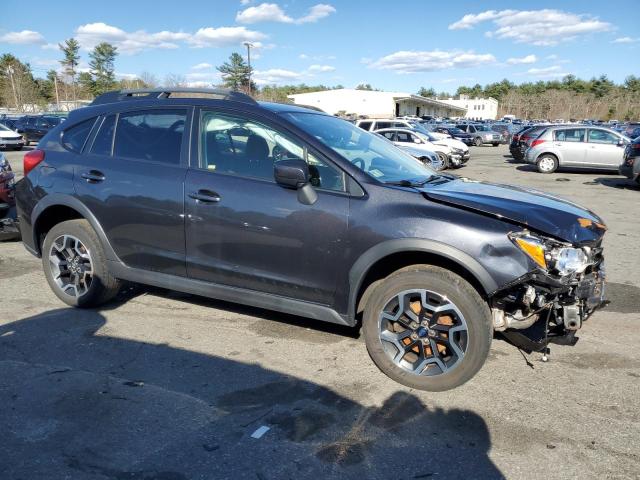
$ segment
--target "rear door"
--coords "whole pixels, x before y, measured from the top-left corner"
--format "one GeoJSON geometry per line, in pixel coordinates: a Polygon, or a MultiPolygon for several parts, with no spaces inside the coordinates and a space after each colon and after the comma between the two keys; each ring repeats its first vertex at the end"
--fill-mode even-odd
{"type": "Polygon", "coordinates": [[[567,128],[565,129],[558,129],[553,131],[554,147],[560,152],[560,164],[570,166],[585,166],[586,162],[586,152],[587,148],[586,139],[586,128],[567,128]]]}
{"type": "Polygon", "coordinates": [[[162,107],[127,111],[105,116],[99,120],[100,124],[85,150],[83,161],[73,174],[78,197],[95,215],[119,258],[128,266],[176,275],[186,275],[185,256],[183,185],[186,172],[188,145],[185,132],[191,120],[191,109],[186,107],[162,107]]]}
{"type": "Polygon", "coordinates": [[[619,141],[622,137],[617,136],[615,133],[602,129],[597,129],[589,128],[588,133],[586,155],[586,163],[598,168],[605,168],[618,169],[622,161],[625,145],[619,145],[619,141]]]}
{"type": "Polygon", "coordinates": [[[305,144],[275,125],[246,113],[202,109],[194,126],[192,151],[199,152],[199,160],[188,173],[185,187],[187,268],[189,278],[323,304],[332,304],[341,255],[345,248],[348,219],[349,198],[345,191],[345,177],[343,172],[305,144]],[[274,181],[274,164],[282,159],[306,157],[314,185],[318,195],[317,202],[312,205],[301,204],[296,190],[281,187],[274,181]]]}

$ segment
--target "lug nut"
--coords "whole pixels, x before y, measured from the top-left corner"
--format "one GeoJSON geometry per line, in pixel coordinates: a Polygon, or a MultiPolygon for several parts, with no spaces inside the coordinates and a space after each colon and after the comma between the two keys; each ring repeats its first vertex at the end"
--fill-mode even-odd
{"type": "Polygon", "coordinates": [[[414,333],[411,334],[411,338],[414,340],[417,340],[418,338],[418,334],[414,332],[414,333]]]}

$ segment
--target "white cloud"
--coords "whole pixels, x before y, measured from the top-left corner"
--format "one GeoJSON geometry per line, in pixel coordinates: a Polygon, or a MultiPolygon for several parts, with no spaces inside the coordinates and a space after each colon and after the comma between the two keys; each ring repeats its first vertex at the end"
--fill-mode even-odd
{"type": "Polygon", "coordinates": [[[518,57],[512,58],[507,59],[507,63],[512,65],[523,64],[530,64],[534,63],[538,60],[537,59],[536,55],[532,54],[524,57],[516,58],[518,57]]]}
{"type": "Polygon", "coordinates": [[[334,13],[336,10],[333,6],[326,4],[318,4],[311,7],[307,15],[298,18],[294,18],[286,14],[284,10],[277,4],[273,3],[262,3],[256,6],[252,6],[238,12],[236,16],[236,21],[240,23],[249,24],[264,22],[274,22],[296,24],[313,23],[334,13]]]}
{"type": "Polygon", "coordinates": [[[119,52],[125,54],[134,54],[144,50],[153,49],[172,49],[179,48],[180,44],[187,44],[196,48],[207,47],[215,47],[231,45],[238,45],[245,41],[258,41],[267,38],[265,34],[256,31],[248,30],[244,27],[223,27],[215,28],[211,27],[201,28],[194,33],[163,31],[150,33],[144,30],[140,30],[132,32],[127,32],[117,27],[100,22],[82,25],[76,29],[76,37],[84,50],[89,50],[102,42],[108,42],[117,47],[119,52]]]}
{"type": "Polygon", "coordinates": [[[491,21],[497,29],[485,33],[486,37],[512,40],[518,43],[525,43],[542,46],[550,46],[577,38],[579,36],[597,32],[609,31],[613,28],[610,23],[601,21],[594,17],[582,14],[577,14],[550,9],[528,11],[510,10],[491,10],[476,14],[468,14],[458,21],[449,25],[449,30],[470,29],[481,23],[491,21]]]}
{"type": "Polygon", "coordinates": [[[304,72],[295,72],[290,70],[274,68],[262,71],[257,70],[253,73],[252,78],[258,85],[276,84],[300,81],[304,78],[305,74],[304,72]]]}
{"type": "Polygon", "coordinates": [[[621,37],[617,38],[610,43],[623,44],[628,44],[640,42],[640,37],[633,38],[631,37],[625,36],[627,37],[621,37]]]}
{"type": "Polygon", "coordinates": [[[79,26],[76,31],[76,37],[83,49],[89,50],[101,42],[107,42],[112,44],[117,47],[119,52],[125,54],[134,54],[143,50],[156,48],[163,49],[174,49],[179,47],[178,42],[182,42],[190,39],[190,34],[182,32],[178,32],[162,31],[154,33],[149,33],[144,30],[140,30],[132,32],[127,32],[117,27],[100,22],[96,22],[79,26]]]}
{"type": "Polygon", "coordinates": [[[335,67],[328,65],[319,65],[315,64],[310,66],[309,65],[308,71],[311,72],[330,72],[335,71],[335,67]]]}
{"type": "Polygon", "coordinates": [[[214,66],[212,64],[206,63],[200,63],[191,67],[192,70],[203,70],[210,69],[214,66]]]}
{"type": "Polygon", "coordinates": [[[42,49],[47,50],[59,50],[59,45],[55,43],[46,43],[41,46],[42,49]]]}
{"type": "Polygon", "coordinates": [[[435,71],[456,68],[467,68],[479,66],[485,66],[496,62],[496,58],[491,54],[477,54],[472,51],[448,51],[434,50],[432,51],[399,51],[386,56],[382,57],[375,61],[369,63],[369,67],[378,69],[389,70],[394,70],[398,73],[413,73],[435,71]]]}
{"type": "Polygon", "coordinates": [[[300,54],[299,57],[299,59],[308,59],[309,57],[308,55],[304,54],[300,54]]]}
{"type": "Polygon", "coordinates": [[[9,32],[1,36],[0,37],[0,42],[3,42],[11,44],[44,44],[45,40],[43,36],[38,32],[29,30],[23,30],[19,32],[9,32]]]}
{"type": "Polygon", "coordinates": [[[116,78],[128,80],[134,80],[139,78],[140,77],[136,74],[130,73],[123,73],[115,72],[115,74],[116,78]]]}
{"type": "Polygon", "coordinates": [[[244,27],[220,27],[218,28],[209,27],[200,29],[187,41],[196,48],[206,47],[216,47],[232,45],[238,45],[244,42],[256,42],[267,38],[267,35],[257,31],[248,30],[244,27]]]}
{"type": "Polygon", "coordinates": [[[570,73],[562,71],[561,67],[557,65],[541,68],[531,68],[527,70],[526,74],[536,77],[541,78],[557,78],[564,77],[570,73]]]}
{"type": "Polygon", "coordinates": [[[240,0],[240,4],[243,5],[248,5],[253,0],[240,0]]]}

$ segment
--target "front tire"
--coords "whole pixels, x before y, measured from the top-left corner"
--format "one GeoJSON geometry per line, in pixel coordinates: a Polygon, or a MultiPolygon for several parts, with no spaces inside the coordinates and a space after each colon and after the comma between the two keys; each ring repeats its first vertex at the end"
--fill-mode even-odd
{"type": "Polygon", "coordinates": [[[450,271],[439,267],[427,265],[415,265],[401,269],[380,282],[374,289],[365,305],[363,319],[363,331],[368,351],[375,364],[390,378],[408,387],[429,391],[444,391],[460,386],[470,379],[480,370],[489,353],[493,330],[489,307],[479,294],[467,281],[450,271]]]}
{"type": "Polygon", "coordinates": [[[474,141],[475,146],[480,147],[483,145],[483,141],[481,137],[476,137],[474,141]]]}
{"type": "Polygon", "coordinates": [[[54,226],[45,237],[42,248],[42,259],[45,276],[50,287],[59,299],[68,305],[81,308],[89,308],[99,306],[114,297],[118,292],[120,285],[120,281],[111,275],[107,267],[107,263],[103,248],[96,233],[88,222],[83,219],[62,222],[54,226]]]}
{"type": "Polygon", "coordinates": [[[493,147],[498,147],[499,145],[499,143],[493,143],[493,145],[492,143],[493,147]]]}

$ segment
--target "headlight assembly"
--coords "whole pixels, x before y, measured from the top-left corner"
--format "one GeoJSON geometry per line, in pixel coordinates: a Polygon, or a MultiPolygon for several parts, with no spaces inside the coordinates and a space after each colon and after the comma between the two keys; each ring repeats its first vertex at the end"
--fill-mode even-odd
{"type": "Polygon", "coordinates": [[[509,238],[538,265],[544,269],[547,269],[546,256],[546,251],[544,243],[542,239],[532,235],[528,232],[521,232],[519,233],[515,233],[509,234],[509,238]]]}
{"type": "Polygon", "coordinates": [[[589,263],[588,257],[582,249],[578,248],[561,248],[553,251],[552,255],[555,259],[555,268],[560,275],[567,275],[577,273],[582,273],[588,267],[589,263]]]}
{"type": "Polygon", "coordinates": [[[508,238],[534,261],[539,266],[544,269],[562,276],[577,274],[584,272],[591,262],[585,250],[581,248],[575,248],[567,246],[553,240],[542,238],[527,231],[510,233],[508,238]]]}

